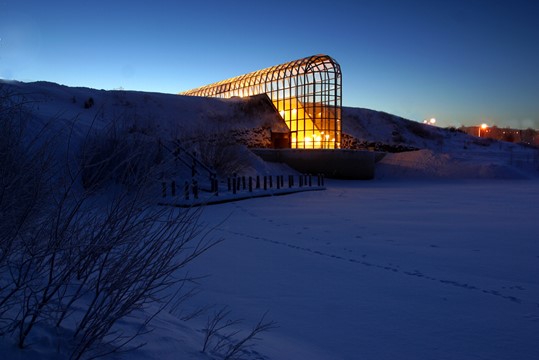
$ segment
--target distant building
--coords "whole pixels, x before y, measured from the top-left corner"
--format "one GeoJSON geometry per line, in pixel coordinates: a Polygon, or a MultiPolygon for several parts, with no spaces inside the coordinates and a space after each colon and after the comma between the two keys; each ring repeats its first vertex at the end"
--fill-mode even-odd
{"type": "Polygon", "coordinates": [[[342,88],[340,65],[330,56],[319,54],[246,74],[180,93],[182,95],[228,98],[237,96],[242,97],[263,94],[267,95],[287,125],[290,132],[290,147],[300,149],[335,149],[341,147],[342,88]]]}
{"type": "Polygon", "coordinates": [[[524,130],[511,128],[508,127],[500,128],[496,126],[483,127],[479,126],[469,126],[467,127],[463,126],[459,129],[470,135],[485,138],[490,138],[503,141],[519,143],[526,143],[524,144],[539,146],[539,131],[529,128],[524,130]]]}

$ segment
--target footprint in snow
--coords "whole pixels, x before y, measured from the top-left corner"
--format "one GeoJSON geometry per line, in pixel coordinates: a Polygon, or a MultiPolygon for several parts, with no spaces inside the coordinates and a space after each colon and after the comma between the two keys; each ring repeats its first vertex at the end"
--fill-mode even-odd
{"type": "MultiPolygon", "coordinates": [[[[400,271],[397,267],[380,265],[367,262],[351,258],[344,258],[340,256],[323,252],[286,243],[258,237],[254,237],[246,234],[231,232],[237,235],[241,235],[265,241],[268,241],[280,245],[284,245],[290,248],[302,251],[310,252],[321,256],[325,256],[370,267],[374,267],[388,271],[391,271],[395,273],[402,273],[406,275],[418,277],[429,280],[470,290],[480,291],[485,294],[491,295],[506,299],[512,302],[521,304],[522,300],[514,296],[510,296],[504,295],[498,291],[494,290],[486,290],[469,284],[451,280],[438,279],[434,277],[424,275],[424,274],[417,270],[411,271],[400,271]]],[[[514,289],[523,290],[525,289],[519,286],[513,286],[514,289]]],[[[367,254],[362,254],[362,258],[366,258],[367,254]]],[[[539,303],[535,304],[539,307],[539,303]]]]}

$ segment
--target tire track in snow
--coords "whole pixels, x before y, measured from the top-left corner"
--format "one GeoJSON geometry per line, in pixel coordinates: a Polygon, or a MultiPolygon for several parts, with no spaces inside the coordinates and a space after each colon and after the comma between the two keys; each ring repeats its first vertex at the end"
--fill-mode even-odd
{"type": "MultiPolygon", "coordinates": [[[[382,270],[423,279],[440,283],[444,285],[453,286],[469,290],[478,291],[485,294],[498,297],[516,303],[521,304],[525,302],[518,297],[507,295],[495,290],[484,289],[474,285],[462,282],[451,280],[438,278],[426,275],[417,270],[409,271],[404,271],[392,266],[378,264],[360,259],[333,254],[297,245],[292,244],[282,241],[267,238],[259,236],[251,235],[240,232],[219,228],[215,229],[235,235],[262,241],[276,245],[287,247],[297,251],[301,251],[341,261],[344,261],[368,267],[376,268],[382,270]]],[[[539,303],[535,305],[539,307],[539,303]]]]}

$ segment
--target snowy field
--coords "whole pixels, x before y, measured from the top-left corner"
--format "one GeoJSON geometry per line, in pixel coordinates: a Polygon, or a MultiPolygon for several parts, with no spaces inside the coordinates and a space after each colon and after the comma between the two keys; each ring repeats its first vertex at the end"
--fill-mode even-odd
{"type": "MultiPolygon", "coordinates": [[[[203,208],[202,220],[209,226],[216,226],[211,235],[225,240],[188,266],[190,273],[209,276],[199,281],[201,292],[182,306],[182,313],[162,312],[152,322],[153,331],[138,338],[147,345],[129,353],[107,356],[111,359],[185,359],[198,360],[221,359],[201,353],[205,320],[215,310],[228,305],[231,319],[243,319],[242,331],[247,331],[267,312],[266,319],[276,321],[279,327],[262,334],[242,359],[379,360],[392,359],[445,359],[534,360],[539,358],[539,251],[537,216],[539,212],[539,180],[443,180],[417,181],[392,179],[368,181],[327,181],[327,190],[232,202],[203,208]],[[214,306],[201,316],[187,322],[179,319],[186,313],[205,306],[214,306]]],[[[59,359],[54,349],[58,334],[43,328],[27,350],[21,352],[11,344],[0,343],[5,359],[59,359]]],[[[138,314],[120,323],[129,327],[138,322],[138,314]]]]}
{"type": "MultiPolygon", "coordinates": [[[[539,249],[537,217],[539,210],[539,183],[535,180],[506,180],[439,182],[397,181],[348,182],[329,180],[328,190],[249,200],[208,207],[204,210],[203,220],[218,227],[214,232],[226,240],[197,261],[192,271],[211,275],[202,281],[202,292],[193,300],[199,304],[229,305],[234,314],[254,324],[264,312],[280,326],[263,335],[256,348],[263,358],[282,359],[539,359],[539,249]]],[[[169,349],[178,349],[182,346],[172,334],[175,328],[165,323],[152,334],[152,341],[137,354],[141,358],[172,359],[185,352],[186,359],[206,358],[186,348],[172,354],[169,349]]]]}

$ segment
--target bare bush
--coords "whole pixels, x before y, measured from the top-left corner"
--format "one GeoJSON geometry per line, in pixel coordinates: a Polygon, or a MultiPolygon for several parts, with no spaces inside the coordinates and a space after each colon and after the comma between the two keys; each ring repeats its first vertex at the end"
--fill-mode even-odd
{"type": "MultiPolygon", "coordinates": [[[[0,166],[4,188],[0,196],[0,212],[2,219],[0,230],[0,335],[12,336],[20,348],[25,348],[37,324],[66,329],[72,332],[73,336],[65,351],[74,359],[99,357],[120,349],[140,333],[128,333],[118,326],[118,321],[136,310],[144,311],[148,322],[156,313],[149,312],[146,305],[158,303],[157,312],[176,294],[170,287],[192,280],[181,269],[217,243],[207,238],[207,229],[198,222],[200,210],[183,210],[157,207],[144,195],[143,176],[128,191],[124,186],[97,192],[93,182],[91,189],[81,189],[79,185],[83,174],[93,165],[92,171],[117,173],[117,166],[125,166],[124,162],[113,163],[122,147],[112,147],[109,157],[102,160],[111,162],[102,169],[92,162],[81,162],[80,167],[72,170],[67,163],[57,167],[52,161],[53,143],[40,139],[39,146],[35,145],[13,110],[13,104],[3,98],[0,120],[9,132],[2,133],[0,144],[0,166]]],[[[137,166],[136,159],[126,154],[125,162],[137,166]]]]}
{"type": "Polygon", "coordinates": [[[94,99],[91,97],[89,97],[84,103],[84,107],[85,109],[89,109],[89,108],[93,107],[94,103],[94,99]]]}
{"type": "MultiPolygon", "coordinates": [[[[102,355],[94,345],[110,334],[116,322],[136,309],[141,308],[148,304],[167,300],[166,291],[169,287],[180,282],[190,281],[189,277],[179,276],[178,271],[216,243],[207,240],[201,233],[204,229],[197,224],[198,211],[182,211],[151,207],[140,211],[140,203],[129,197],[115,200],[116,205],[105,216],[96,214],[92,218],[94,228],[107,229],[96,234],[92,233],[86,243],[82,258],[88,259],[84,267],[77,270],[91,295],[85,299],[90,303],[84,310],[73,335],[78,343],[74,353],[76,358],[90,350],[95,355],[102,355]]],[[[134,335],[115,332],[114,343],[122,342],[134,335]]]]}
{"type": "Polygon", "coordinates": [[[247,160],[244,146],[237,144],[227,142],[223,140],[209,140],[198,144],[200,160],[216,171],[220,176],[229,176],[235,174],[241,174],[247,167],[247,160]]]}
{"type": "Polygon", "coordinates": [[[223,331],[241,323],[241,320],[237,319],[235,320],[229,319],[230,311],[227,307],[223,307],[207,319],[206,327],[203,329],[204,333],[204,339],[202,349],[203,354],[212,342],[214,342],[213,347],[213,351],[220,350],[224,343],[229,343],[232,336],[236,335],[239,331],[232,331],[223,335],[223,331]]]}
{"type": "Polygon", "coordinates": [[[157,141],[150,137],[138,132],[133,131],[133,127],[127,125],[121,122],[113,122],[104,130],[91,132],[81,149],[80,158],[82,170],[81,176],[83,185],[86,189],[99,187],[110,181],[125,185],[139,185],[148,178],[150,174],[154,174],[156,168],[163,160],[161,149],[157,141]]]}
{"type": "MultiPolygon", "coordinates": [[[[20,248],[23,244],[18,240],[30,225],[46,211],[43,206],[50,198],[51,172],[52,158],[47,150],[49,145],[48,141],[41,139],[46,132],[46,126],[35,130],[32,134],[28,132],[29,115],[26,108],[32,103],[22,95],[0,88],[0,154],[0,274],[10,274],[10,265],[19,255],[20,248]]],[[[16,294],[22,286],[23,279],[14,278],[13,286],[8,286],[7,281],[4,277],[0,277],[0,320],[5,315],[12,305],[17,302],[16,294]]],[[[6,330],[0,325],[0,334],[6,330]]],[[[31,274],[31,267],[27,271],[31,274]]]]}
{"type": "Polygon", "coordinates": [[[212,130],[201,127],[197,129],[192,133],[180,139],[180,142],[186,146],[193,153],[198,157],[200,161],[215,171],[220,176],[229,176],[241,173],[246,170],[248,166],[247,151],[245,146],[238,143],[234,136],[234,134],[231,130],[223,129],[212,130]]]}
{"type": "Polygon", "coordinates": [[[249,354],[249,350],[255,341],[260,340],[257,336],[261,333],[268,331],[277,327],[275,321],[265,321],[266,312],[252,329],[243,334],[238,325],[242,323],[242,319],[230,319],[230,311],[227,307],[223,307],[208,318],[204,332],[204,339],[202,349],[203,354],[211,348],[210,352],[221,357],[225,360],[239,359],[244,358],[244,355],[249,354]]]}

